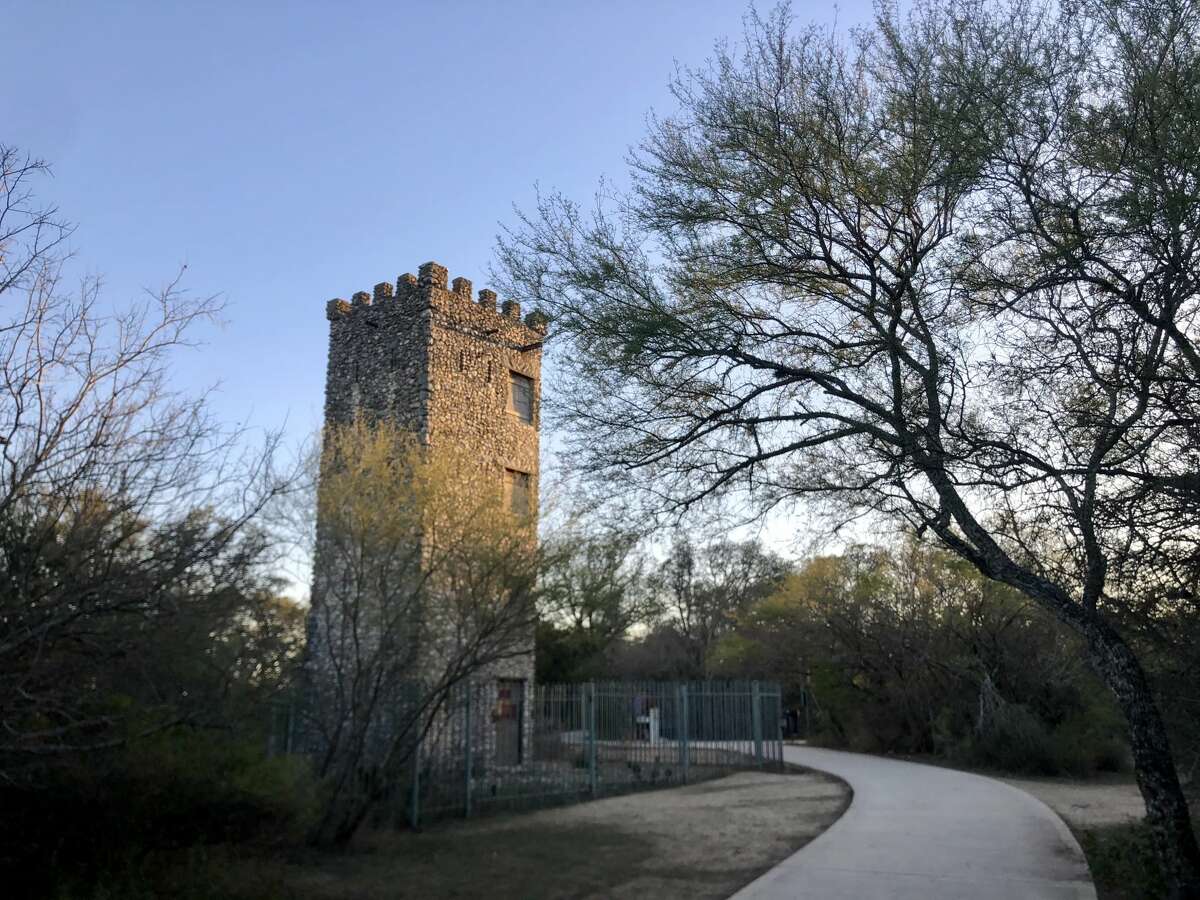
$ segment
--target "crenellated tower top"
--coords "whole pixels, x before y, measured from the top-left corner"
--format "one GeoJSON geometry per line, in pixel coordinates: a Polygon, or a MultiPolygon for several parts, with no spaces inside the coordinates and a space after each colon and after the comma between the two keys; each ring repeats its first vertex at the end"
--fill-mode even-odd
{"type": "Polygon", "coordinates": [[[489,289],[481,289],[476,300],[472,300],[472,281],[460,276],[450,281],[448,269],[435,262],[426,262],[419,267],[417,276],[407,272],[399,276],[394,286],[389,282],[381,282],[375,285],[372,292],[361,291],[353,293],[350,300],[335,298],[327,302],[327,316],[331,322],[352,317],[359,309],[399,304],[410,312],[419,312],[424,308],[438,309],[446,313],[478,311],[476,318],[479,324],[486,324],[485,316],[490,313],[504,324],[519,323],[543,337],[547,330],[547,318],[540,312],[535,310],[522,317],[520,304],[512,300],[505,301],[497,310],[497,294],[489,289]]]}
{"type": "MultiPolygon", "coordinates": [[[[547,331],[547,318],[534,311],[522,317],[519,304],[509,301],[498,305],[495,292],[485,289],[473,297],[471,280],[460,276],[451,280],[445,267],[431,261],[391,282],[328,301],[325,311],[330,324],[325,413],[327,426],[349,423],[360,417],[376,422],[391,421],[413,434],[434,455],[448,461],[453,477],[475,497],[489,492],[511,512],[514,531],[534,541],[538,494],[541,350],[547,331]]],[[[452,605],[440,604],[438,591],[431,591],[414,617],[412,678],[434,682],[462,652],[462,633],[452,605]]],[[[493,679],[497,698],[519,696],[534,675],[534,633],[532,624],[511,637],[512,647],[474,677],[493,679]]],[[[318,520],[312,602],[315,611],[348,580],[344,561],[331,550],[318,520]]],[[[532,721],[528,706],[521,725],[509,720],[506,731],[486,736],[481,746],[499,758],[519,763],[523,736],[532,721]]],[[[310,619],[310,640],[321,647],[323,621],[318,614],[310,619]]],[[[324,459],[322,465],[337,465],[336,460],[324,459]]]]}

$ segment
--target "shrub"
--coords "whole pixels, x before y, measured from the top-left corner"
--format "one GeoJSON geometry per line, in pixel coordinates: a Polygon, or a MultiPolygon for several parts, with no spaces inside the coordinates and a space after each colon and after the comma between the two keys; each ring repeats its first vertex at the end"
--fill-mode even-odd
{"type": "Polygon", "coordinates": [[[92,885],[130,883],[126,890],[107,889],[110,896],[135,896],[132,884],[141,881],[155,854],[219,843],[285,838],[298,834],[310,821],[316,798],[315,785],[306,761],[293,757],[267,759],[257,741],[234,740],[223,734],[179,729],[110,753],[90,755],[45,773],[36,787],[7,787],[0,791],[0,868],[10,872],[6,885],[15,885],[14,896],[93,895],[92,885]]]}
{"type": "Polygon", "coordinates": [[[1130,770],[1131,758],[1119,722],[1114,720],[1106,708],[1098,704],[1076,713],[1055,727],[1051,727],[1030,708],[1020,704],[1001,704],[996,710],[986,729],[962,741],[947,754],[958,763],[1021,774],[1091,776],[1100,771],[1116,772],[1130,770]]]}
{"type": "Polygon", "coordinates": [[[967,738],[956,755],[965,764],[1025,774],[1056,774],[1060,769],[1058,749],[1049,730],[1037,716],[1022,704],[1006,704],[996,709],[994,716],[985,731],[967,738]]]}
{"type": "Polygon", "coordinates": [[[1124,734],[1124,726],[1110,703],[1093,702],[1086,708],[1075,713],[1062,722],[1054,731],[1054,735],[1061,771],[1080,777],[1089,777],[1098,772],[1120,772],[1132,769],[1132,761],[1124,734]]]}
{"type": "Polygon", "coordinates": [[[1122,900],[1160,900],[1167,897],[1166,883],[1153,846],[1150,828],[1143,822],[1089,829],[1081,833],[1081,845],[1086,855],[1093,879],[1102,896],[1118,897],[1122,900]]]}

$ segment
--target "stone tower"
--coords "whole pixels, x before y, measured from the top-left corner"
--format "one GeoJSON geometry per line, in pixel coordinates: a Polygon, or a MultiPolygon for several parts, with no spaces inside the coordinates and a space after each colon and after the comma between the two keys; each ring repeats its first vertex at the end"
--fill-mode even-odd
{"type": "MultiPolygon", "coordinates": [[[[496,293],[483,289],[473,298],[471,281],[458,276],[449,284],[447,268],[431,261],[419,267],[418,275],[404,274],[394,283],[377,283],[372,293],[356,292],[350,301],[335,298],[326,305],[330,329],[325,407],[326,425],[348,423],[361,415],[373,421],[389,417],[436,453],[439,447],[454,447],[477,466],[471,477],[492,480],[515,512],[536,513],[539,461],[539,410],[541,349],[546,330],[545,318],[534,312],[522,319],[519,304],[506,301],[498,310],[496,293]]],[[[475,677],[493,681],[498,705],[509,704],[492,717],[515,716],[516,747],[497,753],[521,761],[530,712],[528,701],[534,670],[532,628],[526,651],[503,661],[475,677]]],[[[314,574],[314,605],[319,601],[321,579],[336,576],[323,570],[319,545],[314,574]]]]}

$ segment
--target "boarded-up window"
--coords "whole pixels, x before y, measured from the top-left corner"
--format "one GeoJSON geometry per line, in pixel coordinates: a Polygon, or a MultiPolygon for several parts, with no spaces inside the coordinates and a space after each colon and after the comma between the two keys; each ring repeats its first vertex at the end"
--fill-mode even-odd
{"type": "Polygon", "coordinates": [[[516,372],[510,372],[509,404],[508,409],[526,423],[533,423],[533,408],[534,386],[533,379],[516,372]]]}
{"type": "Polygon", "coordinates": [[[523,753],[521,727],[523,717],[524,681],[509,679],[499,679],[497,686],[497,700],[492,712],[496,732],[495,763],[501,766],[515,766],[521,764],[523,753]]]}
{"type": "Polygon", "coordinates": [[[531,511],[531,474],[506,468],[504,485],[506,506],[513,513],[519,515],[529,515],[531,511]]]}

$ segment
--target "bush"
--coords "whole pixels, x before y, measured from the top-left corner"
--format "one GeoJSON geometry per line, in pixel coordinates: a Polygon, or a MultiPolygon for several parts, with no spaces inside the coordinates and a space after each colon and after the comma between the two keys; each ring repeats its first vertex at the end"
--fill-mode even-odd
{"type": "Polygon", "coordinates": [[[1125,727],[1111,703],[1094,702],[1085,709],[1070,716],[1055,729],[1054,736],[1058,751],[1061,771],[1080,777],[1089,777],[1099,772],[1123,772],[1132,769],[1132,760],[1125,737],[1125,727]]]}
{"type": "Polygon", "coordinates": [[[1143,822],[1089,829],[1081,833],[1081,844],[1098,891],[1102,897],[1124,900],[1160,900],[1167,897],[1166,883],[1153,846],[1150,828],[1143,822]]]}
{"type": "Polygon", "coordinates": [[[1120,723],[1113,721],[1106,709],[1100,707],[1079,711],[1053,729],[1027,706],[1017,704],[1004,704],[997,708],[986,730],[981,734],[973,734],[949,751],[950,758],[961,764],[1020,774],[1089,777],[1099,772],[1128,771],[1131,766],[1129,750],[1121,734],[1120,723]]]}
{"type": "MultiPolygon", "coordinates": [[[[91,885],[141,881],[156,854],[226,842],[285,839],[297,835],[310,822],[316,799],[315,783],[306,761],[293,757],[266,759],[258,741],[233,740],[223,734],[179,729],[110,753],[90,755],[47,772],[36,787],[7,787],[0,791],[0,869],[7,871],[6,886],[15,885],[15,896],[93,896],[91,885]]],[[[107,889],[109,896],[134,896],[134,889],[107,889]]]]}
{"type": "Polygon", "coordinates": [[[996,709],[994,716],[986,730],[965,740],[958,754],[959,761],[965,764],[1024,774],[1057,774],[1060,770],[1059,752],[1053,737],[1042,721],[1025,706],[1018,704],[1007,704],[996,709]]]}

